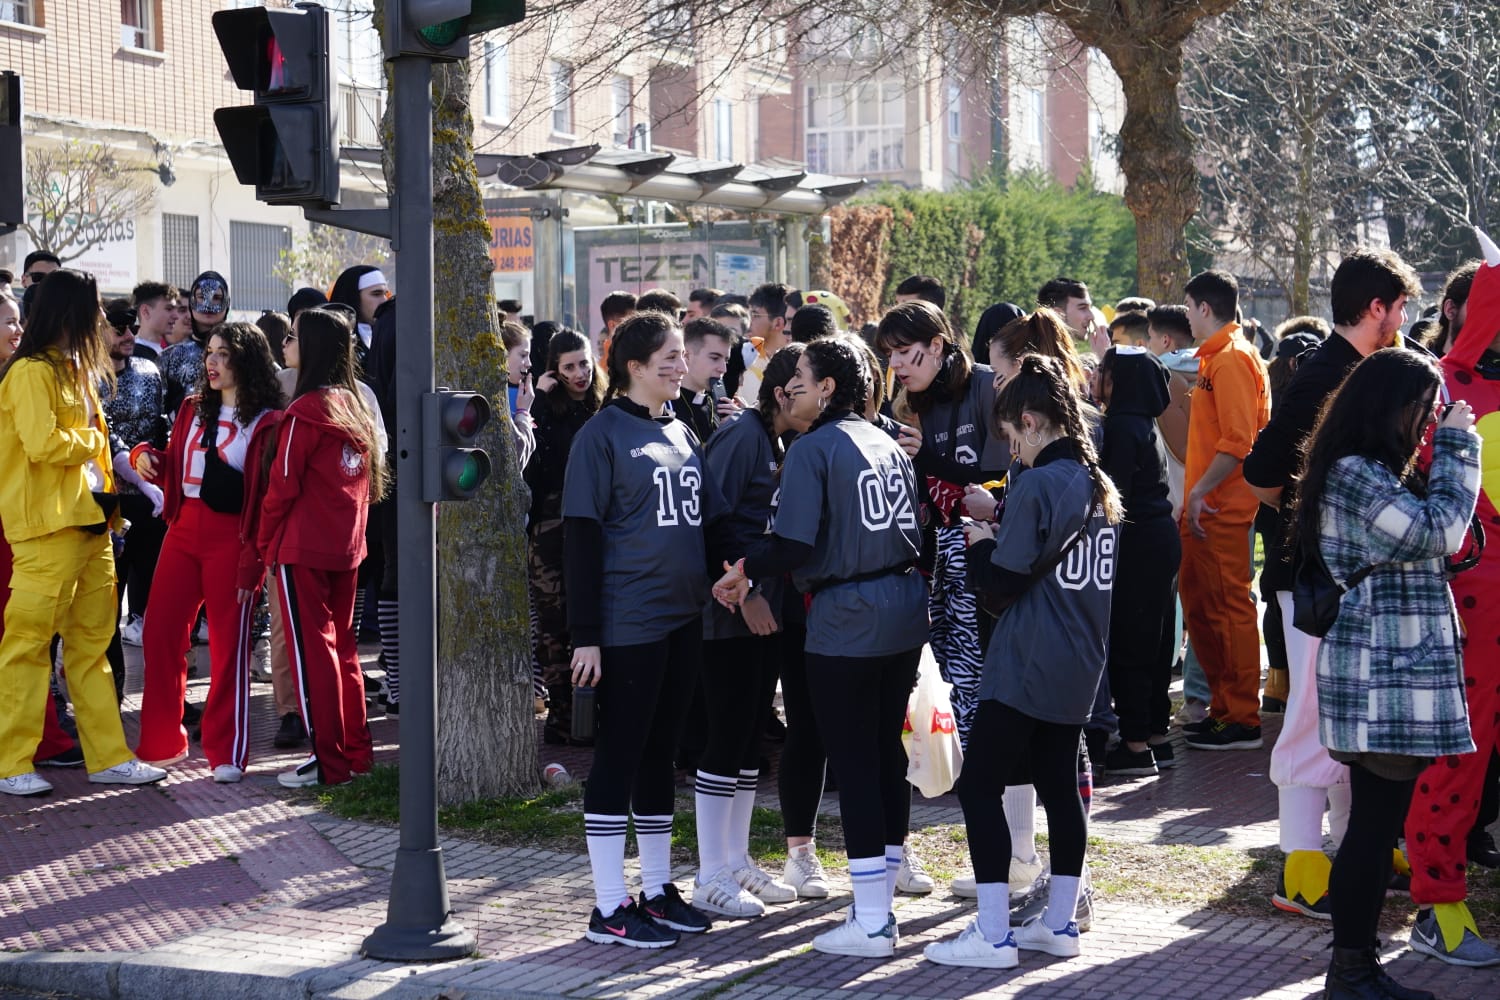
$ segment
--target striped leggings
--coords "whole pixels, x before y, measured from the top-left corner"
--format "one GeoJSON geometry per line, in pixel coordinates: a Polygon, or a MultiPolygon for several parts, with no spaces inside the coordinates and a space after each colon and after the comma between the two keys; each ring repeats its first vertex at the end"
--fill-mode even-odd
{"type": "Polygon", "coordinates": [[[950,697],[960,741],[966,747],[977,707],[984,652],[980,643],[976,597],[965,586],[967,555],[964,535],[961,527],[938,527],[937,532],[937,548],[929,598],[930,632],[929,643],[943,680],[951,685],[950,697]]]}

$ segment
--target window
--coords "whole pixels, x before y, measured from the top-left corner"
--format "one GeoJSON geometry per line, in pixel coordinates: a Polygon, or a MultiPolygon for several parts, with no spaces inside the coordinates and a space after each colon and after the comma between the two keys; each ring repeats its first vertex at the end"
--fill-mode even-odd
{"type": "Polygon", "coordinates": [[[725,161],[734,161],[733,125],[733,103],[726,99],[720,98],[714,100],[714,159],[725,161]]]}
{"type": "Polygon", "coordinates": [[[284,308],[291,291],[289,284],[274,275],[284,253],[292,248],[291,230],[286,226],[230,221],[230,278],[234,292],[234,305],[237,309],[252,311],[284,308]]]}
{"type": "Polygon", "coordinates": [[[614,76],[611,82],[612,141],[617,146],[625,147],[630,145],[633,136],[632,109],[632,82],[630,78],[622,76],[614,76]]]}
{"type": "Polygon", "coordinates": [[[806,87],[806,152],[808,169],[815,172],[865,174],[899,172],[905,170],[905,90],[902,81],[888,80],[851,84],[825,84],[806,87]]]}
{"type": "Polygon", "coordinates": [[[9,22],[28,25],[37,25],[38,12],[35,0],[0,0],[0,22],[9,22]]]}
{"type": "Polygon", "coordinates": [[[552,131],[564,135],[571,135],[573,131],[572,98],[573,84],[573,68],[566,64],[554,62],[551,66],[550,73],[551,95],[553,105],[552,120],[552,131]]]}
{"type": "Polygon", "coordinates": [[[509,77],[508,48],[503,42],[499,43],[486,40],[484,46],[484,117],[495,120],[508,120],[510,116],[509,103],[509,77]]]}
{"type": "Polygon", "coordinates": [[[156,51],[159,47],[156,41],[155,18],[156,0],[120,0],[121,46],[128,48],[156,51]]]}
{"type": "Polygon", "coordinates": [[[949,81],[946,86],[947,130],[949,139],[958,139],[961,135],[962,108],[960,87],[957,81],[949,81]]]}
{"type": "Polygon", "coordinates": [[[199,273],[199,218],[194,215],[182,215],[163,213],[162,219],[163,265],[162,274],[163,280],[185,290],[199,273]]]}
{"type": "Polygon", "coordinates": [[[1031,144],[1041,147],[1045,145],[1046,135],[1046,110],[1045,93],[1040,89],[1032,88],[1028,90],[1029,112],[1029,119],[1028,139],[1031,144]]]}
{"type": "Polygon", "coordinates": [[[646,19],[647,29],[653,37],[668,44],[687,46],[692,44],[691,12],[690,5],[681,3],[676,0],[651,0],[646,5],[646,19]]]}

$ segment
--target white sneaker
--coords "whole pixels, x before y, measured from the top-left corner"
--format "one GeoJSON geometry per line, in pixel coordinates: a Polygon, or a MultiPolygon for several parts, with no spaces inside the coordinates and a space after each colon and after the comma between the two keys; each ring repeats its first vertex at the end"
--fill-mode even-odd
{"type": "Polygon", "coordinates": [[[762,901],[739,884],[729,871],[720,869],[707,883],[694,882],[691,905],[699,910],[734,918],[758,917],[765,913],[765,907],[762,901]]]}
{"type": "Polygon", "coordinates": [[[1046,869],[1046,865],[1039,856],[1034,855],[1029,861],[1020,859],[1012,856],[1009,868],[1009,883],[1013,896],[1022,893],[1028,888],[1033,885],[1046,869]]]}
{"type": "Polygon", "coordinates": [[[914,856],[910,848],[906,848],[903,852],[903,858],[897,873],[896,890],[907,894],[918,895],[930,894],[935,889],[935,882],[927,873],[920,859],[914,856]]]}
{"type": "Polygon", "coordinates": [[[1013,933],[1008,932],[1002,942],[994,943],[983,938],[976,918],[955,939],[928,944],[924,950],[924,956],[930,961],[944,965],[1001,969],[1014,968],[1018,963],[1018,947],[1013,933]]]}
{"type": "Polygon", "coordinates": [[[227,764],[216,766],[213,770],[213,780],[217,783],[238,783],[243,779],[244,770],[234,765],[227,764]]]}
{"type": "Polygon", "coordinates": [[[309,757],[306,761],[293,770],[278,774],[278,783],[284,787],[291,788],[301,788],[314,786],[318,784],[318,765],[316,757],[309,757]]]}
{"type": "Polygon", "coordinates": [[[120,631],[122,643],[138,647],[142,645],[143,625],[143,616],[132,615],[120,631]]]}
{"type": "Polygon", "coordinates": [[[157,782],[167,777],[167,771],[135,759],[98,772],[91,773],[88,780],[92,783],[139,785],[157,782]]]}
{"type": "Polygon", "coordinates": [[[974,875],[956,876],[952,881],[950,887],[952,894],[956,897],[964,899],[977,899],[977,880],[974,875]]]}
{"type": "Polygon", "coordinates": [[[790,848],[786,862],[782,881],[791,886],[799,898],[826,898],[830,893],[824,872],[815,850],[810,844],[805,847],[790,848]]]}
{"type": "Polygon", "coordinates": [[[273,678],[270,643],[269,638],[256,640],[252,653],[252,662],[250,670],[251,680],[266,683],[272,682],[273,678]]]}
{"type": "Polygon", "coordinates": [[[1076,922],[1070,921],[1063,930],[1055,931],[1046,926],[1041,915],[1028,920],[1012,933],[1019,949],[1039,951],[1061,957],[1077,957],[1081,952],[1079,930],[1076,922]]]}
{"type": "Polygon", "coordinates": [[[740,886],[765,903],[784,903],[793,901],[798,897],[797,889],[791,885],[777,880],[771,875],[754,863],[747,854],[742,859],[743,864],[731,871],[733,878],[740,886]]]}
{"type": "Polygon", "coordinates": [[[813,948],[821,953],[859,957],[884,958],[894,955],[897,933],[894,915],[890,913],[885,924],[879,931],[867,932],[854,918],[854,909],[851,905],[844,924],[814,937],[813,948]]]}
{"type": "Polygon", "coordinates": [[[0,779],[0,793],[18,796],[29,796],[45,794],[53,791],[53,786],[33,770],[8,778],[0,779]]]}

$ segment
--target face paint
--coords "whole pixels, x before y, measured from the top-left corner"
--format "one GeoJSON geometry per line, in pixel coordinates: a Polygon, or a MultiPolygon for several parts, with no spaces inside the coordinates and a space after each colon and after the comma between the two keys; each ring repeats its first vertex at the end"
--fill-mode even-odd
{"type": "Polygon", "coordinates": [[[193,312],[209,315],[218,315],[225,312],[228,292],[227,286],[220,280],[213,278],[205,278],[193,284],[190,295],[190,307],[193,312]]]}

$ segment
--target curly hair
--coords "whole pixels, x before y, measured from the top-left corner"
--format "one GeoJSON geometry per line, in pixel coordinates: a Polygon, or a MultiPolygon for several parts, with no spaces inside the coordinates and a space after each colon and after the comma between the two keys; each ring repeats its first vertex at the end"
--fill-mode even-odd
{"type": "Polygon", "coordinates": [[[816,341],[805,346],[804,357],[817,380],[832,379],[836,385],[822,413],[809,428],[809,434],[822,425],[849,413],[862,416],[870,391],[870,374],[868,364],[856,346],[846,338],[839,337],[816,341]]]}
{"type": "MultiPolygon", "coordinates": [[[[264,333],[252,323],[235,321],[218,324],[209,334],[209,343],[216,337],[224,341],[230,355],[229,366],[234,374],[236,386],[235,420],[243,425],[265,410],[282,409],[283,394],[276,376],[276,366],[264,333]]],[[[217,422],[222,404],[222,391],[208,386],[205,367],[197,381],[197,415],[204,425],[217,422]]]]}
{"type": "Polygon", "coordinates": [[[913,344],[928,344],[934,339],[942,340],[942,358],[939,373],[928,388],[920,391],[905,389],[903,393],[912,412],[924,416],[944,394],[950,402],[965,398],[973,370],[973,362],[957,337],[945,314],[929,301],[919,299],[897,304],[885,313],[877,327],[874,348],[888,356],[894,351],[913,344]]]}

